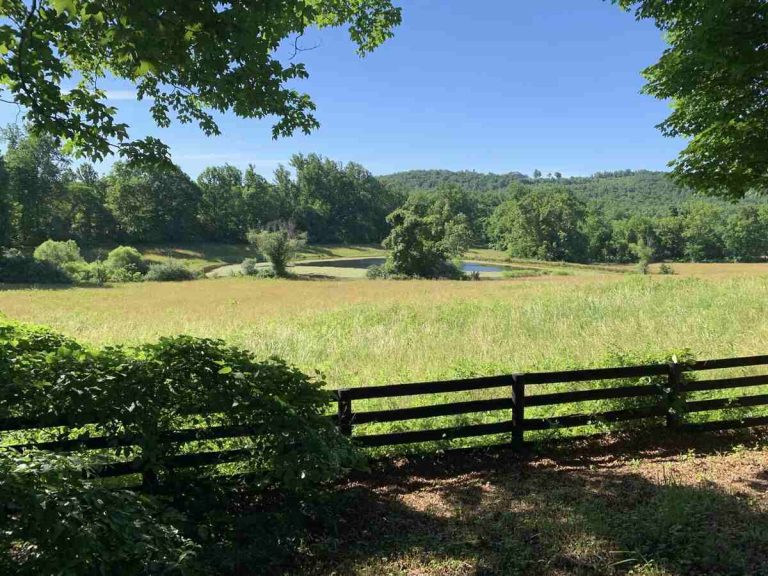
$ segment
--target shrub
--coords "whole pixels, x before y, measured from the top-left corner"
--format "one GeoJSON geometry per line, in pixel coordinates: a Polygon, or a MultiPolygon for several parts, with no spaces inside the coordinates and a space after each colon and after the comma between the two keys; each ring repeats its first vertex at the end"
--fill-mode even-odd
{"type": "MultiPolygon", "coordinates": [[[[371,266],[366,270],[366,277],[369,279],[381,279],[402,280],[422,278],[421,276],[402,273],[398,272],[389,258],[384,264],[371,266]]],[[[475,277],[466,275],[456,263],[444,261],[433,262],[432,271],[426,278],[454,279],[458,280],[467,279],[479,279],[479,274],[475,277]]]]}
{"type": "Polygon", "coordinates": [[[134,274],[146,274],[149,267],[147,263],[143,258],[140,252],[135,248],[127,246],[119,246],[111,251],[108,255],[106,261],[106,266],[112,271],[122,271],[134,274]]]}
{"type": "Polygon", "coordinates": [[[58,265],[46,260],[40,260],[24,255],[16,249],[0,249],[0,282],[9,283],[54,284],[72,284],[72,278],[58,265]]]}
{"type": "Polygon", "coordinates": [[[259,279],[272,279],[278,277],[273,268],[271,266],[266,268],[261,268],[257,270],[253,276],[259,279]]]}
{"type": "MultiPolygon", "coordinates": [[[[252,354],[217,341],[180,336],[135,348],[114,347],[93,351],[51,330],[0,320],[0,418],[25,417],[52,423],[66,417],[72,439],[98,435],[112,440],[126,435],[139,439],[139,447],[116,447],[105,452],[105,457],[144,459],[176,496],[171,505],[189,510],[191,523],[160,509],[155,502],[122,491],[106,492],[73,471],[88,463],[42,453],[30,463],[32,475],[19,477],[12,472],[20,461],[0,466],[0,504],[12,502],[16,513],[5,527],[0,512],[0,544],[5,552],[21,544],[24,574],[48,574],[57,562],[73,562],[72,574],[123,574],[192,571],[194,546],[173,528],[182,526],[192,538],[208,546],[199,559],[214,574],[241,554],[242,543],[229,506],[238,489],[218,490],[215,478],[203,482],[199,470],[171,470],[165,464],[188,446],[161,442],[169,431],[190,426],[188,414],[203,414],[196,423],[248,429],[249,437],[206,441],[206,450],[241,449],[245,461],[226,465],[231,473],[243,472],[248,479],[248,502],[256,512],[247,519],[254,543],[247,552],[248,559],[265,565],[269,560],[288,560],[302,540],[292,519],[305,515],[319,489],[358,461],[358,454],[325,414],[331,396],[322,383],[277,359],[257,360],[252,354]],[[44,467],[52,478],[48,479],[35,472],[44,467]]],[[[18,560],[12,569],[0,573],[18,573],[18,560]]],[[[12,559],[0,552],[0,561],[12,559]]]]}
{"type": "Polygon", "coordinates": [[[49,239],[38,246],[34,251],[33,255],[36,260],[46,261],[57,265],[62,266],[68,263],[79,262],[84,262],[77,244],[74,240],[62,241],[55,241],[49,239]]]}
{"type": "Polygon", "coordinates": [[[674,269],[670,264],[666,263],[662,263],[659,269],[659,273],[663,275],[673,275],[676,273],[674,269]]]}
{"type": "Polygon", "coordinates": [[[97,261],[92,263],[80,262],[72,262],[64,264],[63,268],[68,275],[77,283],[97,285],[102,285],[111,279],[109,272],[102,262],[97,261]]]}
{"type": "Polygon", "coordinates": [[[0,449],[0,506],[4,508],[0,516],[0,570],[5,574],[31,575],[46,574],[119,574],[123,575],[168,574],[189,574],[194,571],[197,546],[174,527],[182,522],[179,514],[165,511],[153,499],[125,490],[111,490],[82,477],[82,470],[89,465],[78,457],[29,450],[22,454],[8,449],[0,449]]]}
{"type": "Polygon", "coordinates": [[[262,231],[249,231],[248,236],[248,241],[256,246],[259,251],[269,260],[276,275],[280,277],[288,276],[287,267],[288,263],[294,258],[296,254],[306,243],[306,235],[297,233],[291,224],[279,223],[270,229],[262,231]]]}
{"type": "Polygon", "coordinates": [[[146,281],[183,281],[198,279],[198,274],[187,267],[183,264],[175,260],[169,260],[162,263],[154,263],[150,264],[149,269],[145,277],[146,281]]]}
{"type": "Polygon", "coordinates": [[[144,280],[144,275],[140,272],[135,272],[122,268],[105,268],[110,282],[140,282],[144,280]]]}
{"type": "Polygon", "coordinates": [[[370,279],[385,279],[390,277],[390,272],[386,265],[382,264],[383,265],[374,265],[367,268],[366,273],[366,277],[370,279]]]}
{"type": "MultiPolygon", "coordinates": [[[[355,462],[355,452],[324,413],[331,398],[321,382],[276,359],[260,361],[247,351],[229,347],[220,341],[179,336],[136,348],[108,348],[93,351],[45,329],[0,321],[0,417],[27,417],[49,421],[65,418],[73,429],[92,421],[94,429],[81,433],[111,436],[129,434],[141,439],[138,452],[160,474],[170,475],[163,462],[183,450],[183,446],[163,444],[161,436],[184,425],[186,414],[209,414],[208,423],[247,427],[252,433],[238,446],[250,454],[239,466],[253,477],[256,486],[277,488],[288,492],[307,493],[355,462]]],[[[230,446],[233,439],[211,440],[211,445],[221,449],[230,446]]],[[[124,457],[131,451],[121,446],[115,453],[124,457]]]]}
{"type": "Polygon", "coordinates": [[[241,264],[241,270],[243,274],[251,276],[252,275],[260,275],[263,270],[265,270],[265,267],[258,265],[263,262],[263,259],[255,258],[245,258],[241,264]]]}

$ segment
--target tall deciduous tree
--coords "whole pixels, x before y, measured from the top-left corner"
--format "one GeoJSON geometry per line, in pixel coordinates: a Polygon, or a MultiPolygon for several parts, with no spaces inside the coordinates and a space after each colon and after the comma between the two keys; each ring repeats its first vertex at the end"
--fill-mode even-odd
{"type": "Polygon", "coordinates": [[[201,191],[200,201],[198,211],[198,218],[202,232],[208,239],[223,241],[244,241],[247,228],[247,218],[243,193],[243,181],[242,172],[236,167],[229,165],[206,168],[198,177],[197,183],[201,191]]]}
{"type": "Polygon", "coordinates": [[[634,9],[637,19],[651,19],[664,32],[670,45],[658,62],[643,71],[648,82],[643,91],[660,99],[673,99],[673,113],[658,126],[666,136],[681,136],[691,140],[672,164],[675,176],[680,183],[704,192],[734,198],[741,198],[751,189],[768,193],[768,2],[762,0],[612,0],[627,9],[634,9]]]}
{"type": "Polygon", "coordinates": [[[449,261],[462,255],[469,246],[471,235],[466,216],[462,213],[458,213],[448,197],[442,197],[426,203],[423,199],[412,198],[388,216],[386,221],[393,227],[382,245],[389,250],[387,267],[391,272],[408,276],[417,276],[429,278],[448,276],[455,276],[460,273],[449,261]]]}
{"type": "Polygon", "coordinates": [[[197,212],[200,199],[200,190],[190,178],[175,166],[149,169],[132,167],[122,163],[116,163],[108,177],[107,199],[108,205],[114,215],[119,230],[126,239],[135,242],[150,242],[188,240],[194,237],[197,231],[197,212]]]}
{"type": "Polygon", "coordinates": [[[581,227],[587,208],[566,189],[555,185],[540,185],[499,206],[493,214],[489,223],[490,233],[497,246],[508,251],[511,256],[516,257],[561,261],[583,261],[587,258],[588,240],[581,227]]]}
{"type": "Polygon", "coordinates": [[[168,159],[168,148],[154,137],[130,142],[127,124],[117,121],[115,108],[104,102],[106,93],[97,88],[99,79],[112,76],[134,83],[138,98],[151,100],[151,113],[158,126],[168,126],[173,115],[182,123],[197,123],[207,135],[220,132],[212,113],[230,111],[247,119],[276,115],[273,136],[288,135],[297,130],[308,132],[317,126],[312,99],[289,85],[308,76],[306,67],[292,58],[300,49],[299,37],[310,27],[347,26],[361,56],[386,41],[400,21],[400,11],[387,0],[285,0],[278,2],[247,0],[135,0],[4,0],[0,5],[0,83],[6,100],[23,105],[27,121],[37,130],[51,135],[57,143],[63,140],[76,151],[98,160],[114,149],[129,159],[168,159]],[[74,84],[65,91],[63,84],[74,84]]]}
{"type": "Polygon", "coordinates": [[[33,244],[38,243],[50,237],[61,237],[65,235],[67,224],[61,216],[61,204],[64,194],[63,175],[69,164],[69,160],[59,149],[51,137],[44,135],[27,134],[17,126],[10,126],[2,131],[2,137],[7,147],[4,159],[7,172],[7,196],[15,214],[15,242],[22,244],[33,244]]]}

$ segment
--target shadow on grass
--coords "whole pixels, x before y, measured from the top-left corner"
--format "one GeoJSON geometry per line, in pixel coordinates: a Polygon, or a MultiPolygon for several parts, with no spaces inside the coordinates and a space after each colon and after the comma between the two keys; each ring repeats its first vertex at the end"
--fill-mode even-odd
{"type": "Polygon", "coordinates": [[[460,455],[401,461],[377,466],[369,474],[356,478],[338,492],[333,503],[334,529],[320,534],[308,548],[310,559],[295,572],[322,574],[496,574],[555,575],[570,574],[701,575],[768,574],[768,515],[765,504],[766,472],[747,466],[748,454],[717,455],[731,444],[696,440],[637,450],[636,443],[586,448],[560,449],[522,460],[506,450],[480,456],[460,455]]]}

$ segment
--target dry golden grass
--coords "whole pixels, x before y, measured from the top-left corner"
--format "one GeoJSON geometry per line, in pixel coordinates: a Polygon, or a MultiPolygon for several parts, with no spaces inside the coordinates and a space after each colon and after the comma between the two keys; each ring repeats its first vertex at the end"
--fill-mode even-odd
{"type": "Polygon", "coordinates": [[[548,276],[511,280],[468,282],[426,281],[357,281],[220,279],[181,283],[153,283],[118,285],[110,288],[75,288],[58,290],[8,289],[0,291],[0,310],[11,318],[48,325],[81,340],[95,344],[137,343],[180,333],[224,339],[264,355],[279,355],[307,370],[321,369],[332,386],[363,385],[601,364],[609,353],[657,354],[688,347],[701,357],[727,356],[766,353],[768,346],[768,276],[693,278],[680,277],[608,275],[548,276]]]}
{"type": "MultiPolygon", "coordinates": [[[[707,277],[723,277],[768,275],[768,263],[672,263],[669,264],[677,275],[684,276],[707,277]]],[[[654,264],[650,267],[652,274],[658,274],[661,264],[654,264]]]]}

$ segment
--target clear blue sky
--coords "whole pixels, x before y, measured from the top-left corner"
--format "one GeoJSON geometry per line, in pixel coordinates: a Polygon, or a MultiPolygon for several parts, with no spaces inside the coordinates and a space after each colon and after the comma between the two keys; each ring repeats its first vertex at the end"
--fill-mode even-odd
{"type": "MultiPolygon", "coordinates": [[[[337,160],[359,162],[376,174],[419,168],[468,169],[497,172],[561,171],[564,175],[583,175],[602,170],[631,169],[663,169],[682,147],[684,142],[663,138],[654,127],[667,115],[669,105],[639,93],[643,81],[639,71],[656,61],[665,46],[661,34],[650,22],[640,22],[604,0],[412,0],[403,2],[403,23],[392,39],[366,58],[357,57],[344,29],[311,32],[302,39],[303,46],[319,46],[299,56],[308,66],[311,78],[296,85],[314,98],[322,127],[311,135],[272,141],[270,120],[241,120],[229,114],[218,118],[224,135],[210,139],[193,126],[154,127],[145,103],[130,102],[130,85],[114,83],[109,85],[123,120],[132,125],[132,136],[155,135],[170,143],[174,160],[194,177],[207,165],[230,163],[244,168],[250,162],[268,178],[278,163],[285,163],[294,152],[316,152],[337,160]]],[[[14,121],[16,110],[3,104],[0,122],[14,121]]]]}

